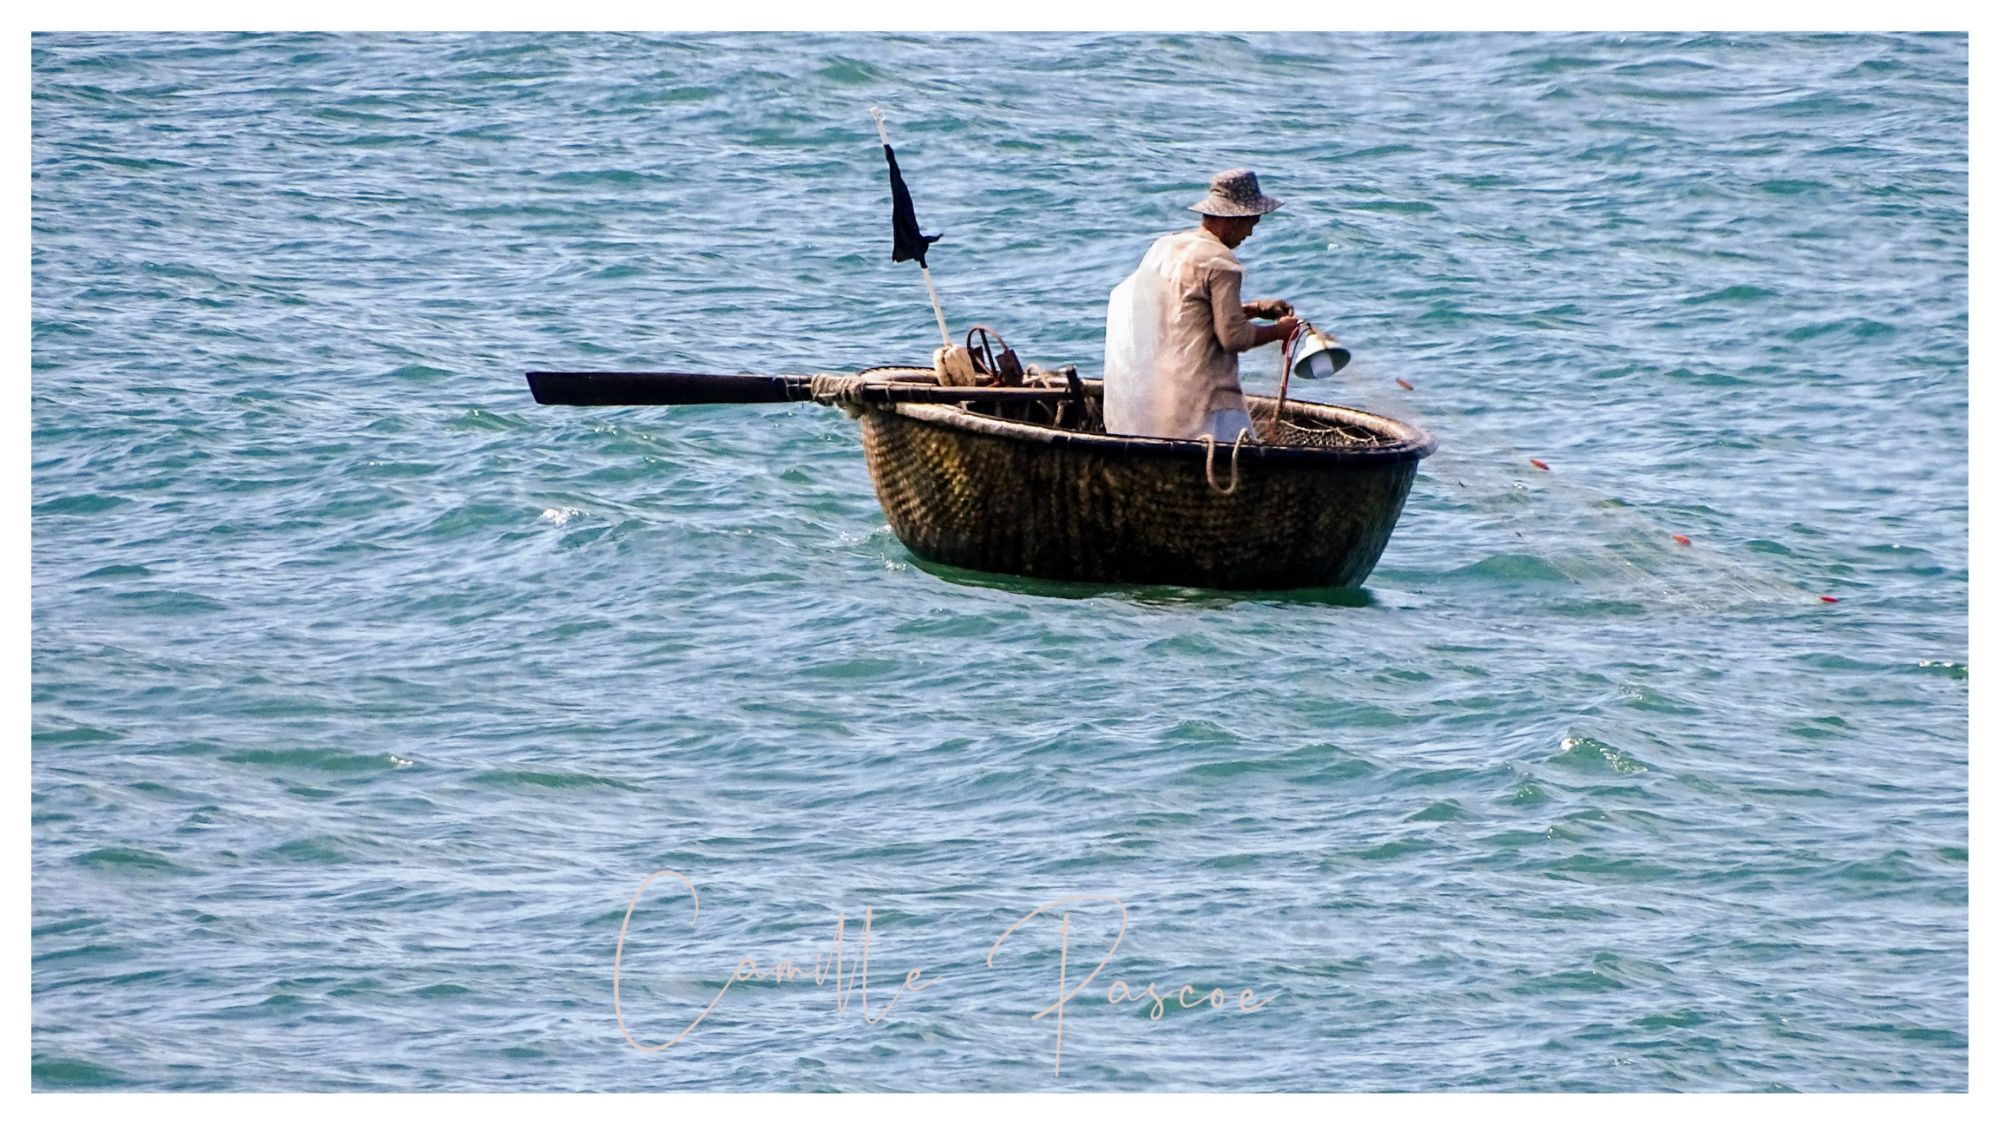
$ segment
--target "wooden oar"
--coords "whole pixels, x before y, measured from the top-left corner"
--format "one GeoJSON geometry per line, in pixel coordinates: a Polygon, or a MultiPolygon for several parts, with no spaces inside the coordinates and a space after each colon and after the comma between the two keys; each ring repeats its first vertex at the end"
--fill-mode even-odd
{"type": "MultiPolygon", "coordinates": [[[[801,375],[732,375],[665,372],[575,372],[535,371],[525,375],[536,401],[546,405],[687,405],[729,403],[754,404],[812,400],[814,377],[801,375]]],[[[906,382],[869,382],[858,390],[862,401],[870,403],[936,403],[1055,402],[1072,393],[1065,387],[958,387],[906,382]]]]}

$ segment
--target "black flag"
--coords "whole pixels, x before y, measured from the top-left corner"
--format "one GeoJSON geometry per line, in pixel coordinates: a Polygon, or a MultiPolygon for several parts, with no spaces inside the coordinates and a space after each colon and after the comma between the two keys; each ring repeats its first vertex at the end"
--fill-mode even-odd
{"type": "Polygon", "coordinates": [[[894,244],[892,254],[892,262],[916,259],[921,266],[927,268],[926,255],[930,244],[942,236],[922,234],[915,215],[913,201],[902,176],[892,147],[884,143],[884,150],[887,157],[892,195],[894,244]]]}

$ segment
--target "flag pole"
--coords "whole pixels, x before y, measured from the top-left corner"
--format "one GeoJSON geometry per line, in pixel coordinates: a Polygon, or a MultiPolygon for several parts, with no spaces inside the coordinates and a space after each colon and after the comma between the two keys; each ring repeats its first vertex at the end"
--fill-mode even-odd
{"type": "Polygon", "coordinates": [[[952,346],[953,340],[947,329],[945,320],[942,314],[938,293],[927,266],[921,267],[942,340],[945,346],[952,346]]]}
{"type": "MultiPolygon", "coordinates": [[[[941,304],[937,290],[926,262],[919,262],[942,341],[947,348],[953,343],[941,309],[941,304]]],[[[871,106],[870,113],[875,122],[880,140],[885,149],[889,147],[885,124],[885,116],[879,106],[871,106]]]]}

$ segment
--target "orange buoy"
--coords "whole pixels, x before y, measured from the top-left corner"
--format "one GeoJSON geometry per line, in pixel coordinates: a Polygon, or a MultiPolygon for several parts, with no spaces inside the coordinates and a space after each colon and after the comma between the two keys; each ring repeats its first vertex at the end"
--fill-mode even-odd
{"type": "Polygon", "coordinates": [[[1684,535],[1675,533],[1672,537],[1675,542],[1683,546],[1691,546],[1691,539],[1684,535]]]}
{"type": "Polygon", "coordinates": [[[1542,471],[1549,471],[1549,465],[1538,459],[1530,458],[1530,463],[1542,471]]]}
{"type": "Polygon", "coordinates": [[[1399,377],[1394,380],[1401,388],[1407,391],[1414,390],[1412,384],[1399,377]]]}

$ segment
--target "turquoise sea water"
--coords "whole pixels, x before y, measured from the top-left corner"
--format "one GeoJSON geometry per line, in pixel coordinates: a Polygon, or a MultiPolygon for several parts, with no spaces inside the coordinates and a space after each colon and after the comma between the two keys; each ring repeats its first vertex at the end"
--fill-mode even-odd
{"type": "MultiPolygon", "coordinates": [[[[1955,1090],[1967,1086],[1967,44],[1964,36],[413,36],[62,34],[33,39],[33,1084],[58,1089],[676,1090],[1955,1090]],[[992,324],[1031,362],[1098,365],[1105,295],[1221,167],[1251,165],[1287,204],[1242,248],[1252,296],[1285,296],[1354,349],[1350,370],[1303,393],[1419,421],[1441,440],[1367,589],[1276,595],[1054,585],[920,564],[886,529],[849,419],[820,407],[536,408],[520,376],[535,367],[807,372],[925,361],[936,336],[918,273],[889,261],[887,186],[868,106],[885,107],[953,325],[992,324]],[[613,1012],[613,966],[628,901],[660,869],[682,872],[648,886],[625,934],[618,1003],[638,1043],[673,1038],[748,957],[812,964],[846,915],[849,960],[868,918],[872,1024],[829,983],[743,979],[673,1048],[634,1051],[613,1012]],[[1118,913],[1105,900],[1072,902],[1067,963],[1057,913],[1007,927],[1066,895],[1120,899],[1129,927],[1110,962],[1060,1013],[1030,1019],[1104,956],[1118,913]],[[880,1012],[911,967],[930,985],[880,1012]]],[[[1275,382],[1269,350],[1244,359],[1253,390],[1275,382]]]]}

